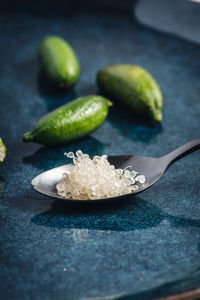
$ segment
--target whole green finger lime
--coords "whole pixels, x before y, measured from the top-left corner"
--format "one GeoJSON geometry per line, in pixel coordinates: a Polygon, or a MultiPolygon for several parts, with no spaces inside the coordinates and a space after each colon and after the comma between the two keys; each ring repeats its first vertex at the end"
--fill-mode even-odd
{"type": "Polygon", "coordinates": [[[43,69],[49,78],[57,85],[64,88],[68,88],[77,82],[80,72],[80,66],[76,55],[74,51],[70,45],[66,41],[59,37],[55,36],[51,36],[45,38],[41,43],[38,49],[39,60],[43,69]]]}
{"type": "Polygon", "coordinates": [[[91,95],[89,96],[81,97],[70,102],[64,105],[49,113],[42,118],[38,122],[31,131],[23,135],[22,139],[26,142],[37,142],[46,145],[55,145],[70,142],[78,139],[86,135],[94,130],[100,126],[106,118],[108,113],[108,109],[111,104],[109,100],[101,96],[97,95],[91,95]]]}
{"type": "Polygon", "coordinates": [[[126,104],[130,108],[137,114],[150,118],[161,123],[162,119],[162,112],[164,104],[162,93],[157,83],[150,73],[144,69],[138,66],[134,65],[110,65],[100,70],[97,75],[97,80],[98,84],[103,92],[110,97],[115,99],[122,103],[126,104]]]}

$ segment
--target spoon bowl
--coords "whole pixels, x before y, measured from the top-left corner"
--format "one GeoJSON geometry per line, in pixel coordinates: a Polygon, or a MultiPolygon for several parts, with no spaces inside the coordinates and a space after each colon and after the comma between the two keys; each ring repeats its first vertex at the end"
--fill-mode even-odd
{"type": "Polygon", "coordinates": [[[133,168],[133,169],[146,177],[146,181],[145,184],[141,185],[138,190],[131,193],[114,197],[98,199],[79,200],[75,199],[65,199],[59,196],[56,189],[56,184],[62,179],[63,173],[69,173],[73,165],[72,164],[68,164],[55,168],[49,170],[39,175],[32,180],[31,184],[33,188],[38,192],[47,196],[59,199],[71,201],[78,201],[85,202],[111,200],[116,199],[116,200],[129,195],[135,195],[145,190],[150,187],[159,180],[168,168],[176,161],[200,148],[200,140],[199,138],[189,142],[178,148],[166,155],[157,158],[145,156],[131,155],[109,156],[108,161],[117,168],[124,169],[129,166],[133,168]]]}

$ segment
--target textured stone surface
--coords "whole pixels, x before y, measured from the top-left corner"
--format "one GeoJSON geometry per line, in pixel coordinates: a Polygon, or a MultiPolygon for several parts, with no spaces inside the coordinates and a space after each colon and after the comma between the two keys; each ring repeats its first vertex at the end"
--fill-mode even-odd
{"type": "Polygon", "coordinates": [[[51,199],[38,194],[31,189],[30,182],[34,176],[48,169],[66,163],[66,158],[62,155],[66,151],[81,149],[90,154],[123,154],[132,153],[144,155],[157,156],[164,154],[199,135],[200,91],[200,48],[187,42],[151,31],[136,24],[129,15],[99,11],[90,12],[86,10],[64,16],[31,14],[20,11],[16,14],[9,12],[0,14],[1,71],[0,90],[0,135],[8,147],[8,156],[0,170],[1,181],[0,204],[1,242],[0,260],[1,264],[0,281],[0,299],[91,299],[95,297],[105,299],[115,299],[126,295],[131,299],[149,299],[198,286],[200,282],[199,270],[200,250],[199,152],[195,153],[176,163],[155,186],[135,198],[131,197],[124,202],[103,204],[79,205],[51,199]],[[116,104],[111,109],[107,121],[93,135],[73,144],[48,149],[35,144],[22,144],[21,135],[32,127],[39,118],[49,111],[75,97],[98,92],[95,82],[95,75],[99,68],[112,63],[132,63],[141,65],[153,74],[162,88],[165,98],[164,120],[162,125],[152,126],[116,104]],[[40,72],[36,56],[36,48],[43,37],[50,34],[57,34],[67,39],[76,51],[81,63],[81,76],[77,86],[66,94],[55,91],[40,72]]]}

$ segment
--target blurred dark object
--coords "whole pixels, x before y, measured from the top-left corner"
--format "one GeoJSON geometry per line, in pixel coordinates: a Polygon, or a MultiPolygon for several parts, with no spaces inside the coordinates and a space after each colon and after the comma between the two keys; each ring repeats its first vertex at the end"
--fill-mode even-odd
{"type": "Polygon", "coordinates": [[[20,1],[14,0],[2,0],[0,4],[0,9],[6,11],[17,13],[29,13],[41,16],[52,15],[52,16],[57,15],[65,15],[72,12],[81,10],[82,11],[88,11],[97,10],[101,11],[107,9],[110,11],[114,11],[118,10],[127,12],[132,10],[131,9],[136,0],[104,0],[64,0],[58,1],[54,0],[28,1],[24,0],[20,1]]]}
{"type": "Polygon", "coordinates": [[[194,42],[200,43],[200,36],[199,32],[200,24],[200,3],[196,1],[182,0],[167,0],[163,1],[157,0],[141,0],[137,2],[135,10],[135,15],[139,22],[147,26],[160,31],[176,35],[194,42]]]}

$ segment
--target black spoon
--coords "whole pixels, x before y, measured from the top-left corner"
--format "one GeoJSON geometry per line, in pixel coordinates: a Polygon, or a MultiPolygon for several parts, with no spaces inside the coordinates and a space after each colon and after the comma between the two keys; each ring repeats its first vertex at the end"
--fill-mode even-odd
{"type": "MultiPolygon", "coordinates": [[[[168,154],[161,157],[156,158],[144,156],[131,155],[109,156],[108,158],[109,162],[117,168],[123,169],[129,166],[132,166],[134,170],[146,176],[146,181],[137,191],[130,193],[135,195],[145,190],[151,186],[157,181],[158,181],[168,168],[175,162],[181,158],[191,153],[200,148],[200,138],[198,138],[189,142],[178,148],[168,154]]],[[[39,175],[32,180],[31,184],[34,189],[39,192],[43,194],[54,198],[63,199],[57,193],[55,185],[62,179],[63,173],[69,173],[72,166],[72,164],[68,164],[47,171],[39,175]]],[[[128,194],[120,196],[104,199],[106,198],[101,199],[83,200],[69,199],[69,201],[98,201],[114,199],[118,199],[131,194],[128,194]]]]}

